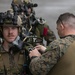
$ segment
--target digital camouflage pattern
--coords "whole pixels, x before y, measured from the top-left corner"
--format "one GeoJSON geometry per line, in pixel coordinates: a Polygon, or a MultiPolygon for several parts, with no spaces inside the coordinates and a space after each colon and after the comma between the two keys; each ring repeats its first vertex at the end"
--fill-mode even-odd
{"type": "Polygon", "coordinates": [[[48,47],[47,50],[44,54],[43,53],[41,57],[37,57],[33,59],[32,60],[30,64],[30,69],[33,75],[47,75],[48,73],[58,61],[62,56],[63,56],[67,49],[70,45],[75,39],[75,35],[68,35],[70,36],[66,36],[60,39],[54,41],[49,45],[49,49],[48,47]],[[36,65],[37,65],[37,66],[36,67],[36,65]]]}

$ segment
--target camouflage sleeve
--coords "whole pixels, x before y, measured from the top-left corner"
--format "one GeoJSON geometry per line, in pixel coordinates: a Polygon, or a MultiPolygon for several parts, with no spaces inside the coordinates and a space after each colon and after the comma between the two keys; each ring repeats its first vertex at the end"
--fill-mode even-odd
{"type": "Polygon", "coordinates": [[[31,60],[30,67],[31,73],[34,75],[47,75],[47,74],[53,67],[57,62],[60,57],[63,56],[66,51],[68,47],[72,41],[71,41],[67,39],[61,39],[59,40],[60,39],[56,40],[50,43],[52,44],[49,45],[49,49],[48,47],[47,50],[44,54],[43,53],[41,57],[38,57],[31,60]]]}
{"type": "Polygon", "coordinates": [[[54,39],[55,41],[56,37],[54,33],[50,28],[48,25],[46,25],[44,26],[48,28],[48,32],[46,37],[45,35],[44,38],[47,42],[47,44],[48,46],[50,42],[51,43],[54,39]]]}
{"type": "Polygon", "coordinates": [[[47,75],[47,74],[54,65],[56,64],[59,57],[59,47],[54,47],[54,49],[52,51],[51,49],[44,53],[44,55],[43,53],[41,57],[37,57],[33,59],[32,60],[30,64],[30,70],[33,75],[47,75]],[[58,50],[57,51],[57,49],[58,49],[58,50]]]}

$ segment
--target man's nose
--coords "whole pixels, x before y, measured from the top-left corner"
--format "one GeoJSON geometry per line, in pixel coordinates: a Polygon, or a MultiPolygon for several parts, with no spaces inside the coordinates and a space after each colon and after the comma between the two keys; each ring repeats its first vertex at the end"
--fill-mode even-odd
{"type": "Polygon", "coordinates": [[[13,31],[10,27],[8,32],[10,33],[14,32],[13,31]]]}

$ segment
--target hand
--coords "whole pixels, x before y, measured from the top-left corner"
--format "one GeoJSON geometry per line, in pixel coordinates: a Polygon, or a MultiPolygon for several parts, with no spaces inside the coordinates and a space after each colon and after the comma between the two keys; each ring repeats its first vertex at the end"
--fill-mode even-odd
{"type": "Polygon", "coordinates": [[[38,45],[34,47],[36,48],[36,49],[42,52],[45,52],[46,49],[47,48],[42,45],[38,45]]]}
{"type": "Polygon", "coordinates": [[[32,56],[38,56],[36,57],[41,56],[41,53],[35,48],[34,50],[30,51],[29,55],[30,59],[32,56]]]}

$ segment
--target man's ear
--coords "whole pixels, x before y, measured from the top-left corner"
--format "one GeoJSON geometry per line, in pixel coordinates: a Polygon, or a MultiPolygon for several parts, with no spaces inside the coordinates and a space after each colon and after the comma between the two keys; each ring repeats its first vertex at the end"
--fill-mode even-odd
{"type": "Polygon", "coordinates": [[[60,25],[62,29],[63,31],[65,28],[66,27],[62,24],[60,25]]]}

